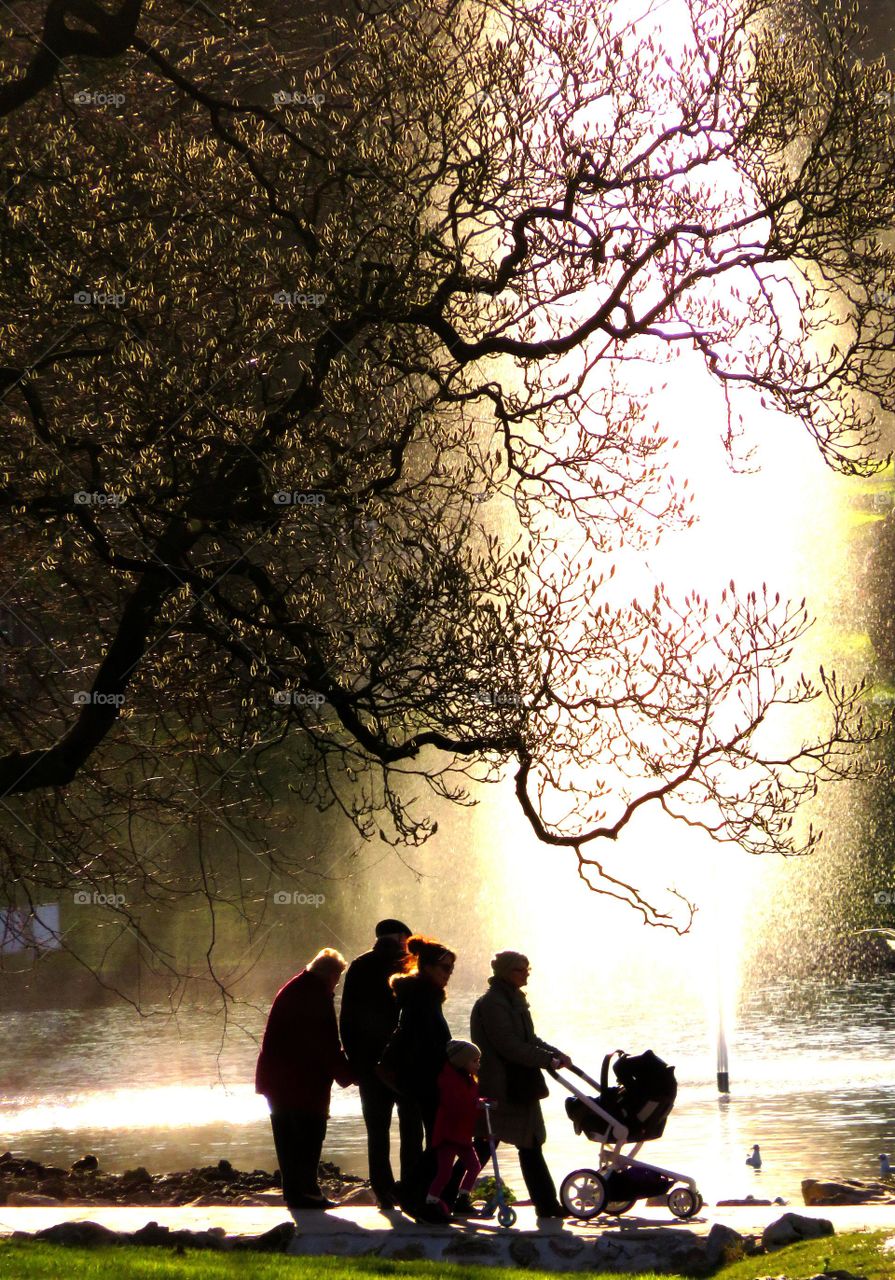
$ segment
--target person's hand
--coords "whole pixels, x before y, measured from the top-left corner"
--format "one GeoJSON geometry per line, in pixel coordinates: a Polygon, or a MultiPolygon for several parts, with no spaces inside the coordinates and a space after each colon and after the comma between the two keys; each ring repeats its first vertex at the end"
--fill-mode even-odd
{"type": "Polygon", "coordinates": [[[562,1068],[569,1068],[572,1064],[571,1058],[567,1055],[558,1051],[551,1064],[554,1070],[562,1068]]]}

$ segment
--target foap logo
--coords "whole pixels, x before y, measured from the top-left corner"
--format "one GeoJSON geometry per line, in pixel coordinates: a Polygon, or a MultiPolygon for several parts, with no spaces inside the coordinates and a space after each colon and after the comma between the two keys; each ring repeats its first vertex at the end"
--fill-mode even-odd
{"type": "Polygon", "coordinates": [[[310,906],[316,909],[325,904],[325,894],[309,894],[301,892],[280,890],[273,893],[273,904],[279,906],[310,906]]]}
{"type": "Polygon", "coordinates": [[[319,309],[325,303],[325,295],[321,293],[279,290],[273,294],[273,304],[284,307],[297,307],[307,309],[319,309]]]}
{"type": "Polygon", "coordinates": [[[98,705],[110,705],[119,708],[124,704],[125,698],[124,694],[105,693],[94,691],[79,691],[74,694],[73,701],[75,706],[98,705]]]}
{"type": "Polygon", "coordinates": [[[278,106],[284,106],[313,107],[319,109],[324,104],[325,96],[321,91],[310,93],[305,90],[291,90],[279,90],[273,93],[273,103],[278,106]]]}
{"type": "Polygon", "coordinates": [[[876,306],[883,308],[895,308],[895,290],[887,287],[880,287],[872,294],[872,300],[876,306]]]}
{"type": "Polygon", "coordinates": [[[278,506],[317,507],[325,506],[326,501],[325,494],[314,491],[276,491],[273,496],[273,503],[278,506]]]}
{"type": "Polygon", "coordinates": [[[895,891],[887,890],[874,891],[873,897],[875,905],[892,905],[895,901],[895,891]]]}
{"type": "Polygon", "coordinates": [[[274,691],[272,698],[273,704],[280,707],[293,706],[309,706],[319,709],[325,702],[325,696],[312,690],[303,690],[285,689],[274,691]]]}
{"type": "Polygon", "coordinates": [[[125,101],[125,95],[121,93],[113,93],[102,91],[92,91],[80,90],[73,95],[73,102],[78,105],[107,106],[121,107],[125,101]]]}
{"type": "Polygon", "coordinates": [[[86,306],[103,306],[122,307],[125,302],[125,293],[97,292],[82,289],[75,292],[73,298],[74,304],[86,306]]]}
{"type": "Polygon", "coordinates": [[[96,891],[76,891],[73,896],[75,905],[86,906],[124,907],[126,900],[125,896],[121,894],[109,894],[96,891]]]}
{"type": "Polygon", "coordinates": [[[473,695],[473,699],[476,704],[481,706],[502,707],[519,707],[524,706],[525,702],[521,695],[509,690],[485,689],[477,689],[473,695]]]}
{"type": "Polygon", "coordinates": [[[116,508],[126,503],[126,495],[104,492],[76,491],[73,496],[75,505],[92,506],[107,506],[111,508],[116,508]]]}

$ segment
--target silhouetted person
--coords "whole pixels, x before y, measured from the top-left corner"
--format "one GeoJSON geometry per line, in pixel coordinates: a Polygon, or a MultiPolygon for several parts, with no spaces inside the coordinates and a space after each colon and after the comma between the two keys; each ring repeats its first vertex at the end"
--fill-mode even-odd
{"type": "MultiPolygon", "coordinates": [[[[438,1078],[447,1058],[447,1047],[452,1037],[442,1009],[456,957],[455,953],[436,940],[414,935],[407,941],[411,967],[407,972],[393,975],[390,981],[398,1002],[398,1024],[381,1060],[381,1068],[400,1096],[414,1100],[418,1104],[422,1116],[427,1148],[413,1173],[406,1181],[402,1179],[401,1206],[414,1216],[435,1221],[444,1221],[443,1211],[437,1206],[426,1205],[426,1196],[436,1172],[436,1163],[431,1146],[439,1099],[438,1078]]],[[[450,1203],[447,1190],[444,1197],[450,1203]]]]}
{"type": "Polygon", "coordinates": [[[283,1196],[289,1209],[334,1207],[334,1202],[325,1198],[318,1183],[318,1170],[327,1124],[332,1084],[335,1080],[343,1087],[356,1082],[340,1044],[333,996],[347,961],[336,950],[323,949],[277,993],[269,1013],[256,1070],[256,1091],[268,1099],[273,1136],[282,1179],[283,1196]]]}
{"type": "MultiPolygon", "coordinates": [[[[495,1138],[518,1147],[520,1168],[538,1217],[566,1217],[542,1151],[547,1135],[539,1100],[549,1093],[540,1069],[570,1065],[568,1055],[536,1037],[528,1004],[522,990],[529,978],[530,964],[523,954],[504,950],[492,959],[493,976],[489,981],[489,990],[474,1003],[471,1016],[471,1037],[482,1053],[479,1083],[482,1096],[494,1099],[497,1104],[491,1118],[495,1138]]],[[[484,1159],[489,1145],[482,1139],[478,1145],[480,1158],[484,1159]]]]}
{"type": "Polygon", "coordinates": [[[340,1028],[344,1048],[351,1068],[359,1082],[362,1110],[367,1132],[369,1178],[381,1209],[393,1209],[400,1195],[391,1164],[390,1135],[393,1111],[397,1105],[400,1141],[400,1178],[406,1180],[418,1164],[423,1148],[423,1130],[419,1107],[412,1097],[399,1095],[380,1078],[376,1067],[398,1023],[398,1006],[389,979],[404,970],[408,954],[406,945],[412,931],[399,920],[387,919],[376,924],[374,948],[354,960],[346,973],[341,1005],[340,1028]]]}

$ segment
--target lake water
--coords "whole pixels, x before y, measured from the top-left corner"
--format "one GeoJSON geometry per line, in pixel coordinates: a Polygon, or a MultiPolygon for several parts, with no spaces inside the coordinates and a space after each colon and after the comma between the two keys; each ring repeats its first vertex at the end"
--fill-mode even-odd
{"type": "MultiPolygon", "coordinates": [[[[661,1000],[655,1008],[609,1014],[601,1001],[597,1019],[587,1001],[532,1000],[539,1033],[566,1048],[589,1073],[597,1076],[603,1053],[618,1046],[635,1053],[649,1046],[676,1065],[680,1094],[662,1140],[645,1146],[643,1157],[696,1177],[707,1199],[752,1194],[800,1202],[800,1180],[807,1176],[875,1177],[881,1150],[895,1153],[895,1104],[893,978],[836,985],[771,984],[741,999],[730,1066],[732,1094],[719,1101],[707,1024],[693,1000],[661,1000]],[[753,1142],[760,1143],[765,1166],[757,1173],[743,1163],[753,1142]]],[[[275,1167],[264,1102],[251,1091],[255,1048],[247,1036],[235,1034],[221,1048],[219,1019],[209,1013],[191,1012],[140,1019],[125,1009],[10,1014],[0,1019],[0,1146],[62,1166],[87,1151],[95,1151],[105,1167],[118,1171],[141,1164],[157,1172],[229,1159],[239,1167],[275,1167]]],[[[335,1089],[325,1156],[353,1172],[365,1174],[365,1139],[356,1090],[335,1089]]],[[[564,1094],[554,1085],[545,1106],[548,1125],[548,1158],[556,1178],[591,1162],[598,1149],[575,1135],[563,1110],[564,1094]]],[[[446,1010],[455,1035],[465,1035],[473,993],[452,992],[446,1010]]],[[[519,1186],[518,1167],[509,1153],[505,1161],[509,1181],[519,1186]]]]}

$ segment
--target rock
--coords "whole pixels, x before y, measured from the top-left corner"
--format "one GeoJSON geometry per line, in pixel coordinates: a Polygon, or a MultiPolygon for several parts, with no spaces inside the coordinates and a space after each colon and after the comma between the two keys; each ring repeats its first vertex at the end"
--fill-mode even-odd
{"type": "Polygon", "coordinates": [[[254,1237],[241,1237],[234,1241],[232,1247],[236,1250],[249,1250],[259,1252],[286,1252],[295,1236],[296,1231],[295,1224],[291,1221],[281,1223],[261,1235],[254,1237]]]}
{"type": "Polygon", "coordinates": [[[809,1277],[808,1280],[868,1280],[865,1276],[857,1275],[846,1270],[837,1269],[821,1273],[817,1273],[813,1276],[809,1277]]]}
{"type": "Polygon", "coordinates": [[[765,1248],[770,1249],[779,1248],[806,1239],[817,1238],[834,1234],[834,1228],[829,1220],[810,1217],[790,1212],[768,1225],[763,1231],[762,1242],[765,1248]]]}
{"type": "Polygon", "coordinates": [[[350,1191],[339,1200],[340,1206],[376,1206],[378,1203],[377,1198],[370,1187],[360,1186],[350,1191]]]}
{"type": "Polygon", "coordinates": [[[514,1262],[520,1267],[527,1268],[537,1265],[539,1261],[539,1251],[534,1241],[525,1237],[516,1237],[510,1241],[509,1252],[514,1262]]]}
{"type": "Polygon", "coordinates": [[[886,1202],[894,1202],[891,1189],[880,1183],[865,1183],[855,1180],[846,1180],[842,1182],[822,1181],[811,1179],[804,1179],[801,1184],[803,1200],[806,1205],[834,1206],[839,1205],[856,1205],[875,1201],[886,1202]]]}
{"type": "Polygon", "coordinates": [[[451,1241],[444,1249],[442,1257],[451,1259],[474,1260],[480,1258],[492,1259],[499,1256],[497,1246],[493,1240],[470,1236],[451,1241]]]}
{"type": "Polygon", "coordinates": [[[234,1170],[232,1164],[225,1159],[220,1159],[217,1167],[219,1174],[226,1176],[230,1176],[234,1175],[234,1170]]]}
{"type": "Polygon", "coordinates": [[[563,1234],[562,1236],[550,1237],[548,1241],[548,1249],[561,1258],[568,1259],[576,1257],[583,1252],[585,1246],[584,1241],[575,1236],[563,1234]]]}
{"type": "Polygon", "coordinates": [[[61,1199],[40,1193],[23,1191],[11,1191],[6,1198],[6,1204],[10,1207],[59,1207],[62,1203],[61,1199]]]}
{"type": "Polygon", "coordinates": [[[127,1171],[120,1177],[120,1184],[123,1189],[131,1189],[142,1186],[147,1186],[152,1185],[152,1176],[145,1167],[140,1167],[127,1171]]]}
{"type": "Polygon", "coordinates": [[[717,1207],[748,1206],[752,1207],[759,1206],[770,1206],[773,1202],[769,1199],[756,1199],[754,1196],[750,1195],[744,1198],[735,1198],[718,1200],[716,1203],[717,1207]]]}
{"type": "Polygon", "coordinates": [[[42,1194],[53,1197],[61,1202],[67,1199],[69,1188],[65,1179],[61,1177],[56,1176],[45,1179],[40,1184],[42,1194]]]}
{"type": "Polygon", "coordinates": [[[135,1243],[148,1246],[167,1244],[169,1240],[170,1230],[167,1226],[161,1226],[155,1221],[150,1221],[131,1235],[130,1239],[135,1243]]]}
{"type": "Polygon", "coordinates": [[[391,1260],[403,1261],[408,1262],[425,1260],[426,1256],[426,1251],[421,1243],[412,1241],[387,1252],[386,1256],[391,1260]]]}
{"type": "Polygon", "coordinates": [[[743,1237],[735,1229],[719,1223],[714,1223],[711,1228],[706,1241],[705,1254],[707,1263],[713,1268],[721,1264],[737,1261],[745,1256],[745,1243],[743,1237]]]}
{"type": "Polygon", "coordinates": [[[83,1247],[121,1243],[122,1238],[119,1234],[100,1224],[90,1221],[73,1221],[60,1223],[37,1232],[35,1238],[56,1244],[83,1247]]]}
{"type": "Polygon", "coordinates": [[[72,1174],[87,1173],[95,1173],[99,1167],[99,1162],[97,1156],[93,1154],[87,1154],[77,1160],[72,1164],[69,1172],[72,1174]]]}

